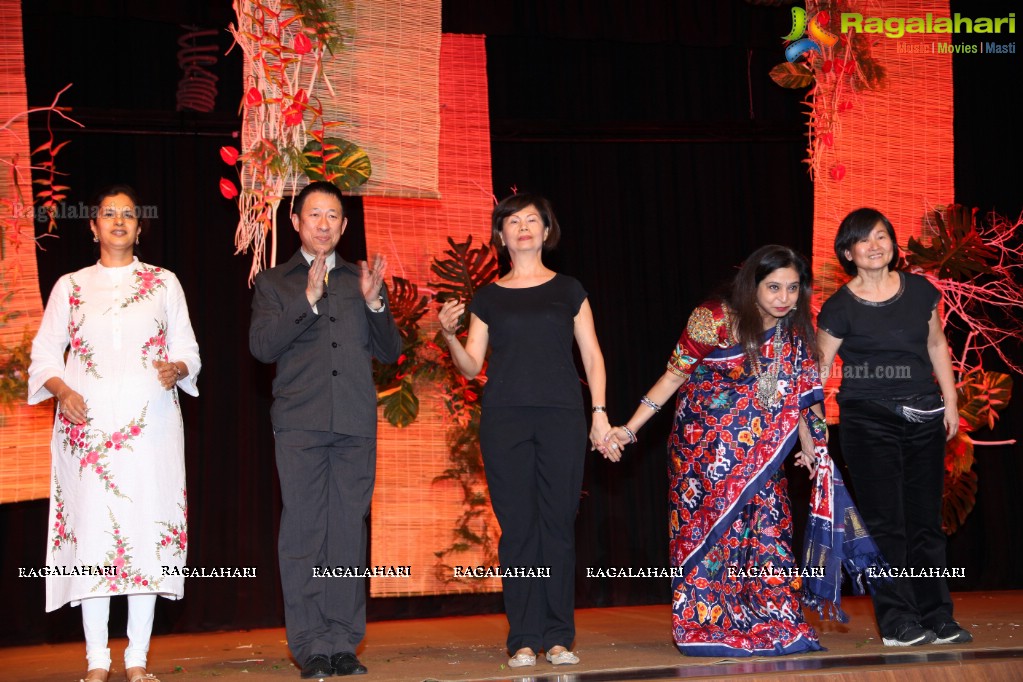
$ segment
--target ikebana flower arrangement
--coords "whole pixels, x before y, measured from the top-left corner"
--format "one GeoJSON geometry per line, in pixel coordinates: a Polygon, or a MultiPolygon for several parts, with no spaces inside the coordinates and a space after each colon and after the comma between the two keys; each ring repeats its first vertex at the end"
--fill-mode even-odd
{"type": "Polygon", "coordinates": [[[368,155],[355,144],[331,133],[344,123],[325,119],[320,93],[333,94],[333,90],[323,71],[323,61],[343,50],[346,34],[338,28],[331,10],[323,0],[238,0],[234,4],[238,23],[228,27],[245,58],[244,93],[240,106],[243,117],[241,148],[222,147],[221,158],[226,164],[238,168],[240,187],[230,178],[221,178],[219,191],[226,199],[238,202],[240,218],[235,237],[236,254],[252,250],[253,258],[249,281],[267,264],[267,237],[270,241],[269,266],[276,265],[277,208],[286,195],[294,196],[305,179],[330,181],[345,190],[365,183],[372,173],[368,155]]]}
{"type": "Polygon", "coordinates": [[[855,108],[857,93],[866,90],[880,90],[885,86],[886,69],[872,54],[870,39],[866,34],[851,32],[842,35],[835,29],[842,12],[854,9],[852,0],[807,0],[805,10],[801,7],[792,7],[792,29],[784,38],[786,61],[774,67],[770,72],[771,79],[783,87],[797,89],[811,86],[806,98],[809,115],[807,159],[812,179],[824,171],[823,164],[828,163],[826,176],[839,183],[846,175],[846,166],[839,161],[827,161],[827,152],[833,148],[840,115],[855,108]]]}
{"type": "Polygon", "coordinates": [[[1016,440],[984,441],[975,439],[969,434],[994,427],[1000,411],[1009,405],[1013,385],[1011,373],[1023,374],[1019,351],[1023,336],[1023,246],[1020,241],[1023,220],[1011,221],[993,212],[983,220],[977,220],[977,209],[954,204],[936,208],[925,218],[927,235],[921,240],[910,238],[905,252],[908,267],[927,276],[943,294],[941,312],[943,325],[949,332],[959,396],[960,430],[946,446],[943,526],[949,535],[960,527],[976,503],[977,475],[973,470],[975,446],[1013,444],[1016,440]],[[1001,372],[985,369],[984,360],[1000,365],[1001,372]]]}

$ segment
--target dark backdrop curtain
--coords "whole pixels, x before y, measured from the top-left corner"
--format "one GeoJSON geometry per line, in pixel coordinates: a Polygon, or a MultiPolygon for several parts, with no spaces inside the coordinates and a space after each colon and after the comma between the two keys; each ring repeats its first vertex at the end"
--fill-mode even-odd
{"type": "MultiPolygon", "coordinates": [[[[804,163],[803,93],[783,90],[767,79],[769,68],[784,59],[779,38],[788,28],[788,10],[740,3],[451,1],[444,3],[444,31],[487,34],[494,188],[500,198],[515,188],[535,190],[551,198],[565,234],[549,264],[582,280],[590,295],[609,372],[608,408],[615,422],[623,421],[662,369],[692,307],[726,279],[747,254],[764,243],[783,243],[809,253],[813,194],[804,163]]],[[[141,259],[173,269],[183,282],[203,358],[199,399],[184,398],[192,566],[257,567],[257,579],[189,580],[183,602],[160,600],[156,633],[277,626],[283,624],[276,556],[279,498],[268,417],[272,369],[253,361],[246,346],[251,293],[247,286],[248,256],[232,256],[237,212],[216,190],[220,177],[234,177],[216,153],[239,127],[240,59],[237,49],[218,63],[220,94],[213,114],[174,114],[174,93],[180,73],[174,62],[180,23],[222,28],[233,19],[229,8],[197,1],[158,7],[125,2],[24,3],[29,103],[37,106],[70,81],[76,84],[63,100],[89,126],[81,131],[62,124],[57,137],[72,140],[58,158],[76,202],[110,181],[130,181],[159,214],[142,236],[141,259]]],[[[665,410],[640,433],[640,443],[616,466],[593,456],[588,462],[577,528],[579,607],[664,602],[670,598],[667,580],[586,579],[586,567],[667,566],[666,440],[671,410],[665,410]]],[[[1011,108],[987,105],[1019,80],[1019,61],[955,57],[957,200],[1018,215],[1020,135],[1009,119],[1011,108]]],[[[976,510],[950,542],[949,564],[968,570],[952,589],[1006,589],[1023,587],[1016,547],[1023,543],[1018,524],[1010,528],[1012,485],[1021,479],[1019,446],[979,451],[980,491],[976,510]]],[[[11,643],[81,639],[80,613],[74,608],[43,614],[43,580],[17,578],[17,568],[44,564],[47,501],[0,505],[0,586],[13,616],[0,624],[0,641],[11,643]]],[[[95,254],[85,221],[65,221],[38,257],[44,300],[59,275],[94,262],[95,254]]],[[[499,611],[500,595],[370,600],[370,619],[499,611]]],[[[348,258],[365,254],[358,201],[346,205],[354,219],[344,240],[348,258]]],[[[1018,396],[991,439],[1009,438],[1021,415],[1018,396]]],[[[298,243],[282,210],[280,258],[292,254],[298,243]]],[[[796,511],[807,497],[804,474],[789,477],[796,511]]],[[[123,600],[114,600],[113,634],[123,630],[123,600]]],[[[42,141],[42,119],[33,119],[33,145],[42,141]]],[[[952,11],[971,12],[962,1],[952,11]]],[[[221,56],[231,41],[221,36],[221,56]]]]}

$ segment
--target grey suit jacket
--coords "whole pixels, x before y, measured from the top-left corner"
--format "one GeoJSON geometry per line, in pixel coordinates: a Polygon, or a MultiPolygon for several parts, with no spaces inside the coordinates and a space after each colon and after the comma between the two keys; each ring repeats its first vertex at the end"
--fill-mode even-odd
{"type": "MultiPolygon", "coordinates": [[[[300,249],[286,262],[260,274],[256,277],[249,337],[250,352],[261,362],[277,364],[273,388],[272,422],[275,428],[321,431],[364,437],[376,437],[376,392],[372,375],[372,357],[388,364],[396,361],[402,351],[402,341],[389,307],[378,313],[370,311],[361,293],[359,267],[338,257],[329,275],[327,288],[314,313],[305,295],[309,267],[300,249]]],[[[386,303],[386,286],[380,290],[386,303]]]]}

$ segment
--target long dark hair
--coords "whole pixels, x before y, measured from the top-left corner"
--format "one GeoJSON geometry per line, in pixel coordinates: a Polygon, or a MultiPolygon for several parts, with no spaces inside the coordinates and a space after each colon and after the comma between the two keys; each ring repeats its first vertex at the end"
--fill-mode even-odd
{"type": "Polygon", "coordinates": [[[779,245],[766,245],[753,252],[742,265],[728,288],[724,299],[735,316],[733,328],[751,360],[759,357],[759,348],[763,331],[763,319],[757,303],[757,290],[760,283],[771,273],[780,268],[792,267],[799,275],[799,294],[795,308],[786,315],[782,323],[783,329],[792,330],[802,336],[809,351],[813,353],[816,346],[810,308],[812,293],[812,271],[806,258],[791,248],[779,245]]]}

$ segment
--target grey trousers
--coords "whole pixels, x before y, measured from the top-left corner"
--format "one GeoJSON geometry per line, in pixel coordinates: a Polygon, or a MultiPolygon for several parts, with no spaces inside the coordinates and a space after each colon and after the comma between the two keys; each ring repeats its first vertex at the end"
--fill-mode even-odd
{"type": "Polygon", "coordinates": [[[275,429],[276,460],[283,501],[278,546],[288,645],[299,664],[304,664],[314,655],[330,656],[337,653],[354,652],[365,635],[366,625],[365,577],[315,576],[326,568],[366,567],[367,519],[375,481],[376,439],[325,432],[275,429]]]}

